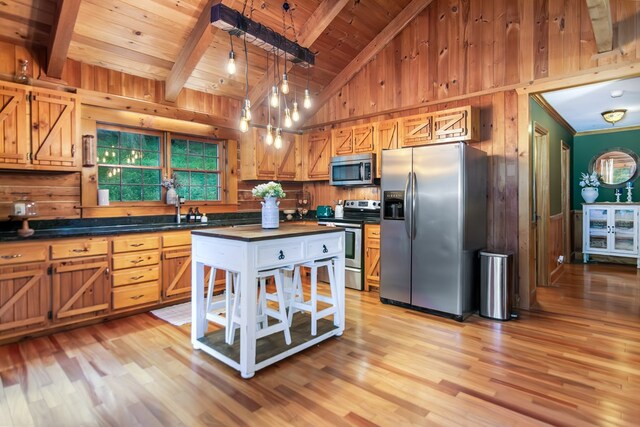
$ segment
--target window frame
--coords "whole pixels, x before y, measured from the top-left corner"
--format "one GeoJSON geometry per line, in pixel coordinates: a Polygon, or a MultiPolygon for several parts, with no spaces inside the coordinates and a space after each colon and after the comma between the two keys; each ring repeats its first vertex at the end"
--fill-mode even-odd
{"type": "MultiPolygon", "coordinates": [[[[198,135],[175,132],[167,132],[166,147],[165,165],[167,172],[167,176],[171,176],[174,172],[171,162],[171,144],[173,139],[185,139],[191,141],[201,142],[205,144],[216,144],[218,147],[218,169],[214,172],[218,173],[219,187],[219,200],[197,200],[185,199],[184,205],[189,206],[212,206],[225,204],[227,188],[226,187],[227,182],[226,173],[227,140],[198,135]]],[[[206,173],[211,171],[204,169],[200,170],[185,168],[175,168],[175,171],[180,172],[186,171],[191,172],[201,172],[206,173]]]]}
{"type": "Polygon", "coordinates": [[[110,204],[120,206],[143,205],[166,205],[166,190],[161,184],[163,178],[166,172],[166,156],[167,132],[160,130],[145,128],[141,128],[123,125],[113,124],[101,122],[96,122],[96,152],[99,148],[98,144],[97,135],[99,130],[104,130],[143,134],[157,136],[160,138],[159,147],[159,166],[125,165],[120,164],[116,165],[111,165],[100,163],[99,155],[96,164],[96,176],[97,188],[100,188],[99,171],[99,167],[109,166],[123,168],[131,168],[153,170],[160,170],[160,200],[137,200],[117,201],[109,200],[110,204]]]}

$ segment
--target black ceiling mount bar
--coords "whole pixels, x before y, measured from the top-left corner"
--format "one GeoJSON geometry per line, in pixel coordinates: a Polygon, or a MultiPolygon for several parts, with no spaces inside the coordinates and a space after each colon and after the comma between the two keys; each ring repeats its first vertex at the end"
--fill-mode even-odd
{"type": "Polygon", "coordinates": [[[303,47],[280,34],[265,26],[250,19],[239,12],[220,3],[211,7],[211,24],[235,36],[240,37],[246,33],[248,42],[269,51],[276,49],[286,54],[287,60],[302,66],[310,66],[315,64],[315,54],[308,49],[303,47]]]}

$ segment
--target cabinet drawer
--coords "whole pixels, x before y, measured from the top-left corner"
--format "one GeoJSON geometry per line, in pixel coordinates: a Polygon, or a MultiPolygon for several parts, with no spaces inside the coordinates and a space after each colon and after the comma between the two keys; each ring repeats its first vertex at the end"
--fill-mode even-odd
{"type": "Polygon", "coordinates": [[[116,253],[128,252],[145,250],[158,249],[159,247],[159,236],[145,236],[143,237],[135,237],[119,238],[113,241],[113,252],[116,253]]]}
{"type": "Polygon", "coordinates": [[[51,244],[51,259],[59,259],[81,257],[97,255],[106,255],[108,251],[108,244],[106,239],[94,240],[78,240],[51,244]]]}
{"type": "Polygon", "coordinates": [[[158,302],[160,297],[160,288],[157,282],[150,282],[136,285],[131,285],[117,288],[113,290],[113,309],[119,309],[144,304],[158,302]]]}
{"type": "Polygon", "coordinates": [[[3,245],[0,249],[0,266],[10,265],[29,262],[45,261],[47,253],[47,245],[3,245]]]}
{"type": "Polygon", "coordinates": [[[159,276],[159,266],[156,265],[151,267],[135,269],[131,269],[116,271],[112,274],[114,287],[137,283],[148,282],[154,280],[158,280],[159,276]]]}
{"type": "Polygon", "coordinates": [[[371,239],[380,239],[380,226],[378,225],[367,225],[366,228],[366,238],[371,239]]]}
{"type": "Polygon", "coordinates": [[[322,238],[314,239],[307,241],[307,251],[308,257],[311,257],[315,259],[320,259],[324,257],[330,257],[341,253],[343,250],[342,238],[338,237],[324,237],[322,238]]]}
{"type": "Polygon", "coordinates": [[[260,268],[275,265],[283,265],[289,263],[294,263],[303,259],[303,245],[301,241],[300,243],[293,243],[273,244],[262,246],[257,249],[257,261],[256,265],[260,268]]]}
{"type": "Polygon", "coordinates": [[[188,232],[171,233],[163,235],[163,247],[171,247],[180,246],[191,245],[191,231],[186,231],[188,232]]]}
{"type": "Polygon", "coordinates": [[[113,255],[113,269],[116,270],[128,268],[139,267],[153,265],[157,265],[159,262],[159,252],[151,252],[147,253],[139,253],[120,255],[113,255]]]}

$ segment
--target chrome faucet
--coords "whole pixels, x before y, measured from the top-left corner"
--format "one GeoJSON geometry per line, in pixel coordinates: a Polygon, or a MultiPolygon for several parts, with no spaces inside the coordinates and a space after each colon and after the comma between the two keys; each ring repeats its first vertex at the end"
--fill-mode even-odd
{"type": "Polygon", "coordinates": [[[181,222],[181,215],[180,208],[181,204],[180,197],[176,197],[176,205],[175,203],[176,209],[176,220],[179,225],[181,222]]]}

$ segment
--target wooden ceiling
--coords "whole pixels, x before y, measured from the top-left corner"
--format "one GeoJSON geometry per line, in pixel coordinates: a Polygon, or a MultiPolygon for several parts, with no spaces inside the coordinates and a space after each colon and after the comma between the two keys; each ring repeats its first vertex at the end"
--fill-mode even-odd
{"type": "MultiPolygon", "coordinates": [[[[244,76],[246,63],[241,39],[233,37],[239,72],[230,77],[225,70],[230,46],[229,35],[207,24],[209,6],[219,1],[210,0],[15,0],[0,3],[0,38],[21,44],[41,46],[49,50],[49,75],[55,77],[55,56],[67,50],[66,57],[88,64],[96,65],[142,77],[169,82],[167,92],[173,84],[178,92],[183,87],[239,99],[245,96],[244,76]],[[64,29],[69,33],[65,45],[64,29]]],[[[316,53],[316,64],[309,72],[311,92],[318,94],[328,85],[410,4],[411,0],[294,0],[289,2],[293,12],[295,30],[301,44],[316,53]]],[[[267,74],[266,51],[249,44],[247,52],[249,66],[248,79],[252,97],[261,102],[265,97],[258,91],[260,84],[266,88],[271,84],[273,72],[267,74]]],[[[281,33],[283,28],[282,0],[247,0],[245,14],[281,33]]],[[[307,86],[307,70],[296,66],[288,73],[299,93],[307,86]]],[[[241,12],[245,6],[245,1],[223,0],[224,4],[241,12]]],[[[288,16],[286,37],[294,39],[288,16]]]]}

